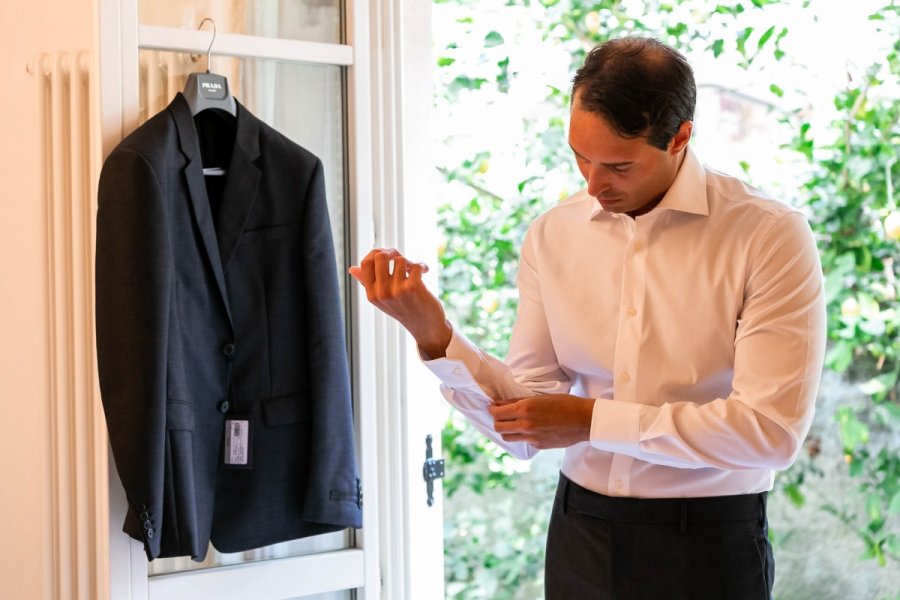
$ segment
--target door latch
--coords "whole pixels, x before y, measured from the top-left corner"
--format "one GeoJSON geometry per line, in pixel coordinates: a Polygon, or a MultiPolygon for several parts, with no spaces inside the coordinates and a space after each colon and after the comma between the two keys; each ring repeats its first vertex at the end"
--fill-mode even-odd
{"type": "Polygon", "coordinates": [[[444,459],[437,459],[433,458],[432,441],[432,437],[429,433],[426,437],[426,444],[425,461],[423,465],[423,475],[427,488],[427,504],[429,507],[433,505],[434,501],[433,493],[434,489],[434,480],[445,477],[445,463],[444,459]]]}

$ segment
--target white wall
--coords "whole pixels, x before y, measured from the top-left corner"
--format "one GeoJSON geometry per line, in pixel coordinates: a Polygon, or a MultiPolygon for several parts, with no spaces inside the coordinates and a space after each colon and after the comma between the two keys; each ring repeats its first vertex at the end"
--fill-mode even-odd
{"type": "MultiPolygon", "coordinates": [[[[52,437],[53,398],[77,398],[68,385],[54,393],[51,374],[78,368],[78,362],[59,361],[59,356],[83,360],[90,348],[73,356],[58,344],[53,345],[52,330],[71,325],[56,319],[57,328],[51,328],[54,303],[49,296],[51,288],[65,295],[68,289],[83,287],[84,282],[73,281],[73,288],[52,287],[48,258],[54,235],[72,241],[58,226],[53,236],[48,228],[54,220],[45,200],[38,85],[41,54],[62,51],[91,51],[94,40],[94,8],[91,0],[0,3],[0,63],[6,87],[0,95],[0,304],[0,488],[0,598],[36,599],[60,597],[83,598],[103,592],[91,586],[89,571],[81,567],[81,578],[76,573],[60,578],[58,573],[75,565],[92,533],[82,529],[74,536],[72,529],[85,505],[76,498],[59,504],[60,476],[68,477],[75,472],[67,466],[61,472],[53,457],[77,451],[74,446],[54,447],[52,437]]],[[[70,266],[55,273],[83,279],[83,272],[73,271],[70,266]]],[[[83,341],[83,334],[69,327],[69,343],[83,341]]],[[[65,376],[56,383],[71,381],[65,376]]],[[[75,497],[82,493],[73,487],[75,497]]],[[[73,414],[82,409],[72,406],[73,414]]]]}

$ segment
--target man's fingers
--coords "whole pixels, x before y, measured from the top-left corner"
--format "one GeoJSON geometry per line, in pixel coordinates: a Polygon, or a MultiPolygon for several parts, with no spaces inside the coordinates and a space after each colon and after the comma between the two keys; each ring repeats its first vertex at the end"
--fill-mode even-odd
{"type": "Polygon", "coordinates": [[[496,422],[513,421],[519,418],[519,412],[514,404],[508,404],[502,405],[489,405],[488,410],[496,422]]]}
{"type": "Polygon", "coordinates": [[[398,254],[393,260],[393,268],[390,276],[403,279],[407,277],[415,279],[421,279],[422,274],[427,273],[429,269],[428,265],[423,262],[412,262],[404,256],[398,254]]]}
{"type": "Polygon", "coordinates": [[[395,249],[393,248],[374,248],[366,255],[361,263],[373,262],[377,256],[382,255],[386,255],[389,259],[401,254],[395,249]]]}
{"type": "Polygon", "coordinates": [[[505,406],[515,404],[524,398],[494,398],[493,401],[495,406],[505,406]]]}
{"type": "Polygon", "coordinates": [[[398,256],[393,259],[393,268],[391,272],[392,281],[394,284],[398,284],[402,282],[407,278],[408,268],[408,262],[406,258],[402,256],[398,256]]]}
{"type": "Polygon", "coordinates": [[[369,300],[379,306],[385,302],[400,296],[410,286],[415,287],[422,284],[422,274],[428,271],[428,266],[424,263],[410,261],[394,248],[377,248],[370,251],[358,265],[351,266],[348,270],[349,274],[364,286],[369,300]]]}
{"type": "Polygon", "coordinates": [[[391,262],[395,256],[399,256],[399,253],[388,251],[381,251],[373,255],[373,265],[375,280],[376,283],[385,283],[389,281],[391,275],[390,270],[391,262]]]}
{"type": "Polygon", "coordinates": [[[368,289],[374,283],[376,278],[375,271],[375,257],[387,253],[388,255],[395,254],[399,254],[395,249],[389,249],[376,248],[372,250],[361,260],[359,265],[350,266],[349,273],[368,289]]]}
{"type": "Polygon", "coordinates": [[[409,280],[410,280],[414,283],[418,283],[422,281],[423,274],[428,272],[429,268],[427,264],[420,262],[416,263],[409,263],[406,268],[409,280]]]}
{"type": "Polygon", "coordinates": [[[363,268],[360,266],[353,265],[348,270],[349,274],[362,284],[365,286],[368,282],[365,276],[363,268]]]}

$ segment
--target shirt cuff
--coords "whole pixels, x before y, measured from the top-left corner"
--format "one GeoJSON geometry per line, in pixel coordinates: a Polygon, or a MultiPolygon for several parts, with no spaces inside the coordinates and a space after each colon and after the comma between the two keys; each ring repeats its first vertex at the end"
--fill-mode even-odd
{"type": "Polygon", "coordinates": [[[451,326],[452,330],[451,340],[447,347],[445,357],[430,359],[419,350],[420,358],[425,366],[447,387],[453,389],[480,389],[474,376],[478,372],[480,365],[480,357],[477,349],[473,343],[451,326]]]}
{"type": "Polygon", "coordinates": [[[452,333],[451,338],[445,353],[445,357],[431,359],[419,350],[419,355],[424,364],[448,387],[454,388],[474,383],[474,376],[479,372],[481,365],[480,351],[472,342],[451,325],[452,333]],[[461,367],[464,367],[467,373],[461,373],[461,367]]]}
{"type": "Polygon", "coordinates": [[[598,398],[595,402],[593,410],[590,437],[591,446],[601,450],[635,456],[639,453],[640,445],[640,424],[641,414],[645,406],[634,403],[598,398]]]}

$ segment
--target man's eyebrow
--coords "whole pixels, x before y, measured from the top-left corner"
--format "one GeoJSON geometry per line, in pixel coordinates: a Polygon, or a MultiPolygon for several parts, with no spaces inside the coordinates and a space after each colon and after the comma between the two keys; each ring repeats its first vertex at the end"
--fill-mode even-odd
{"type": "MultiPolygon", "coordinates": [[[[604,163],[600,163],[606,167],[622,167],[631,165],[635,161],[621,161],[623,162],[604,163]]],[[[575,155],[581,158],[586,158],[571,146],[571,143],[569,143],[569,147],[575,155]]]]}
{"type": "Polygon", "coordinates": [[[568,143],[569,146],[573,153],[582,158],[585,158],[570,144],[572,143],[568,143]]]}

